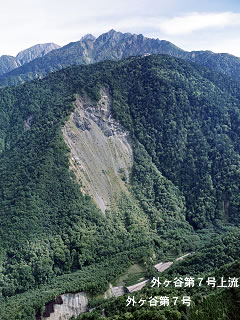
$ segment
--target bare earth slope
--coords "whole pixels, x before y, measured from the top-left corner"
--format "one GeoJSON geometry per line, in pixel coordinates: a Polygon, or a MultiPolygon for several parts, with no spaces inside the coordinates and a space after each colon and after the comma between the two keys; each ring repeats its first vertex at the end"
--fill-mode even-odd
{"type": "Polygon", "coordinates": [[[132,149],[129,140],[129,134],[121,126],[117,121],[112,118],[111,111],[111,99],[107,90],[102,88],[100,92],[101,98],[97,104],[92,102],[89,98],[77,96],[75,111],[71,115],[69,120],[63,129],[64,138],[71,151],[71,158],[70,160],[71,166],[82,185],[83,192],[87,193],[93,198],[97,205],[103,212],[116,201],[121,191],[127,192],[126,183],[129,179],[130,170],[132,166],[132,149]]]}

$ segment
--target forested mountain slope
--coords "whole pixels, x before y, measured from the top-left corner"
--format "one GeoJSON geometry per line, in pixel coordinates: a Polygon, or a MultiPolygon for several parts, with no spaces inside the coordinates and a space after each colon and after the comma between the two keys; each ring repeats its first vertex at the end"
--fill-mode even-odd
{"type": "MultiPolygon", "coordinates": [[[[17,87],[2,88],[0,94],[0,140],[1,144],[0,165],[0,199],[1,289],[3,297],[1,301],[1,319],[19,319],[34,319],[35,312],[51,298],[65,292],[85,290],[94,293],[105,289],[109,281],[121,273],[126,266],[137,260],[150,264],[170,254],[174,255],[195,250],[206,243],[206,233],[215,238],[215,228],[225,229],[238,226],[240,221],[239,212],[240,193],[239,188],[239,138],[240,118],[239,85],[225,77],[179,59],[164,55],[129,58],[118,62],[108,61],[93,65],[71,67],[49,75],[42,80],[36,80],[17,87]],[[75,123],[74,129],[69,136],[78,146],[82,139],[94,137],[91,133],[97,123],[104,137],[100,142],[109,145],[119,125],[128,134],[133,156],[129,178],[120,170],[103,172],[112,184],[116,181],[122,188],[122,192],[103,214],[91,198],[81,182],[81,174],[77,178],[72,156],[74,143],[66,146],[63,136],[64,130],[70,129],[69,122],[75,123]],[[110,114],[106,113],[105,124],[96,119],[100,108],[104,109],[106,92],[109,96],[110,114]],[[79,107],[79,100],[88,102],[79,107]],[[116,125],[111,127],[113,117],[116,125]],[[93,271],[96,277],[88,276],[93,271]]],[[[82,173],[91,187],[91,177],[85,167],[81,166],[82,173]]],[[[91,148],[99,152],[106,145],[99,146],[93,140],[91,148]]],[[[237,259],[237,251],[233,250],[231,259],[237,259]]],[[[233,247],[239,243],[232,237],[233,247]]],[[[116,143],[116,153],[120,150],[116,143]]]]}
{"type": "Polygon", "coordinates": [[[101,35],[97,38],[91,35],[86,35],[79,41],[70,43],[57,50],[53,51],[41,58],[36,59],[0,77],[0,86],[14,85],[38,78],[44,77],[47,73],[55,71],[71,65],[87,64],[94,63],[105,60],[119,60],[131,56],[154,54],[166,54],[191,61],[203,66],[232,77],[237,80],[240,80],[240,58],[227,54],[216,54],[210,51],[198,51],[188,52],[183,50],[166,40],[152,39],[139,35],[128,33],[123,33],[112,30],[101,35]]]}
{"type": "MultiPolygon", "coordinates": [[[[162,274],[155,272],[155,279],[159,279],[162,285],[166,281],[171,281],[169,286],[160,285],[160,287],[148,285],[139,292],[135,292],[130,295],[123,296],[116,299],[112,299],[108,301],[99,299],[92,302],[92,305],[96,308],[90,313],[84,313],[77,317],[78,320],[88,320],[86,319],[99,320],[109,319],[114,320],[128,320],[126,319],[138,320],[142,319],[146,320],[159,319],[163,320],[176,319],[205,320],[203,319],[211,320],[215,319],[220,320],[238,320],[240,311],[239,300],[240,291],[238,287],[217,288],[220,279],[227,281],[235,276],[239,279],[240,273],[240,261],[238,259],[233,263],[224,265],[219,267],[215,266],[214,271],[207,273],[191,273],[180,265],[178,267],[182,272],[169,272],[162,274]],[[193,280],[195,285],[191,287],[174,288],[172,284],[172,279],[184,280],[189,279],[189,275],[193,280]],[[158,301],[160,296],[169,298],[169,306],[164,304],[155,306],[154,303],[150,305],[151,297],[155,297],[158,301]],[[191,307],[182,305],[180,300],[182,296],[190,297],[191,301],[191,307]],[[208,278],[216,281],[216,287],[205,285],[208,278]],[[137,304],[133,305],[131,302],[127,307],[127,298],[133,299],[137,304]],[[177,297],[178,299],[176,304],[172,303],[177,297]],[[202,286],[198,285],[201,278],[202,286]],[[101,315],[104,308],[104,317],[101,315]]],[[[187,266],[193,266],[186,259],[187,266]]]]}

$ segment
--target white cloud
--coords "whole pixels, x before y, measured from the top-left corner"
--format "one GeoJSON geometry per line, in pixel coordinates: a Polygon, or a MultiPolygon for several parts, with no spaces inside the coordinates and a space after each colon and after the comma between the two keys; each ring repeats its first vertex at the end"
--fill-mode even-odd
{"type": "Polygon", "coordinates": [[[223,28],[235,26],[240,26],[240,13],[224,12],[221,13],[192,13],[182,16],[167,19],[159,23],[159,27],[161,31],[167,34],[171,35],[175,35],[188,34],[198,30],[210,28],[223,28]]]}

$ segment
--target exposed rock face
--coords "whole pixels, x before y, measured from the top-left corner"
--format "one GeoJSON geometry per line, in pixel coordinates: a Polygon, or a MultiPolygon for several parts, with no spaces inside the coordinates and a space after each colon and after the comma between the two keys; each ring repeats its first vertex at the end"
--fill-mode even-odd
{"type": "Polygon", "coordinates": [[[0,56],[0,86],[15,85],[33,79],[45,76],[48,72],[58,70],[71,65],[87,64],[102,61],[107,59],[113,60],[117,60],[131,56],[139,55],[144,56],[151,54],[166,54],[191,61],[221,73],[229,75],[236,80],[240,80],[240,58],[227,54],[216,54],[210,51],[197,51],[189,52],[183,50],[166,40],[152,39],[145,37],[141,34],[137,35],[136,34],[116,32],[115,30],[111,30],[103,34],[96,38],[90,34],[85,35],[80,41],[72,42],[58,50],[50,52],[38,60],[26,64],[16,69],[9,74],[2,75],[8,71],[1,72],[1,69],[6,71],[6,63],[2,68],[0,56]],[[14,79],[8,79],[10,75],[14,79]]]}
{"type": "Polygon", "coordinates": [[[22,65],[31,61],[37,58],[42,57],[53,50],[60,48],[60,46],[53,43],[47,43],[43,44],[38,44],[31,47],[22,51],[17,54],[16,59],[17,60],[19,65],[22,65]]]}
{"type": "Polygon", "coordinates": [[[30,116],[25,120],[24,121],[24,131],[26,131],[30,129],[31,127],[32,122],[33,118],[32,114],[31,116],[30,116]]]}
{"type": "Polygon", "coordinates": [[[60,296],[58,300],[55,304],[51,304],[51,308],[49,307],[46,312],[46,309],[44,315],[43,320],[67,320],[74,316],[78,316],[80,313],[89,311],[88,310],[88,300],[86,294],[87,293],[82,292],[74,294],[70,293],[66,294],[60,296]]]}
{"type": "MultiPolygon", "coordinates": [[[[63,300],[61,296],[58,296],[55,300],[50,302],[45,306],[45,310],[43,314],[43,317],[50,317],[50,316],[54,311],[54,307],[55,305],[59,305],[63,304],[63,300]]],[[[41,319],[41,318],[42,317],[38,318],[41,319]]]]}
{"type": "Polygon", "coordinates": [[[96,36],[95,38],[92,34],[86,34],[86,35],[82,37],[80,41],[95,41],[96,40],[96,36]]]}
{"type": "Polygon", "coordinates": [[[0,59],[0,75],[7,73],[37,58],[43,57],[45,55],[53,50],[60,48],[61,47],[53,43],[47,43],[45,44],[38,44],[34,46],[24,50],[18,53],[16,57],[5,55],[1,56],[0,59]]]}
{"type": "Polygon", "coordinates": [[[18,62],[15,57],[6,55],[2,55],[0,58],[0,75],[1,75],[10,71],[20,66],[18,62]]]}
{"type": "Polygon", "coordinates": [[[106,89],[100,89],[101,98],[97,104],[92,103],[87,97],[78,97],[76,103],[76,107],[69,120],[63,129],[64,138],[71,151],[71,157],[70,161],[71,167],[81,182],[83,191],[92,197],[100,209],[104,212],[108,206],[112,205],[122,191],[127,192],[126,182],[128,182],[133,160],[132,157],[132,149],[129,140],[128,132],[125,131],[117,121],[112,118],[111,111],[111,97],[106,89]]]}

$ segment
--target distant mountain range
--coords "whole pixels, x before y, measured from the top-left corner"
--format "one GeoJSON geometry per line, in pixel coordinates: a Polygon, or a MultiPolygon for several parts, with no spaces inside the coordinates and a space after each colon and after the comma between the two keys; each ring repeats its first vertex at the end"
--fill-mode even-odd
{"type": "Polygon", "coordinates": [[[51,51],[60,48],[60,46],[53,43],[47,43],[45,44],[38,44],[33,46],[18,53],[16,57],[11,56],[7,55],[4,55],[0,57],[0,75],[10,72],[10,71],[19,67],[37,58],[42,57],[51,51]]]}
{"type": "Polygon", "coordinates": [[[8,57],[4,56],[0,58],[0,86],[14,85],[37,78],[42,78],[48,73],[73,65],[96,63],[105,60],[119,60],[126,57],[153,54],[166,54],[193,62],[229,76],[236,80],[240,80],[240,58],[234,56],[226,53],[214,53],[210,51],[195,51],[189,52],[181,49],[170,42],[163,40],[146,38],[142,35],[127,33],[116,32],[115,29],[101,35],[97,38],[90,34],[88,34],[79,41],[70,43],[60,48],[53,44],[41,45],[43,46],[50,45],[43,50],[38,45],[19,53],[16,58],[20,63],[18,65],[14,57],[8,57]],[[48,53],[47,48],[50,49],[48,53]]]}

